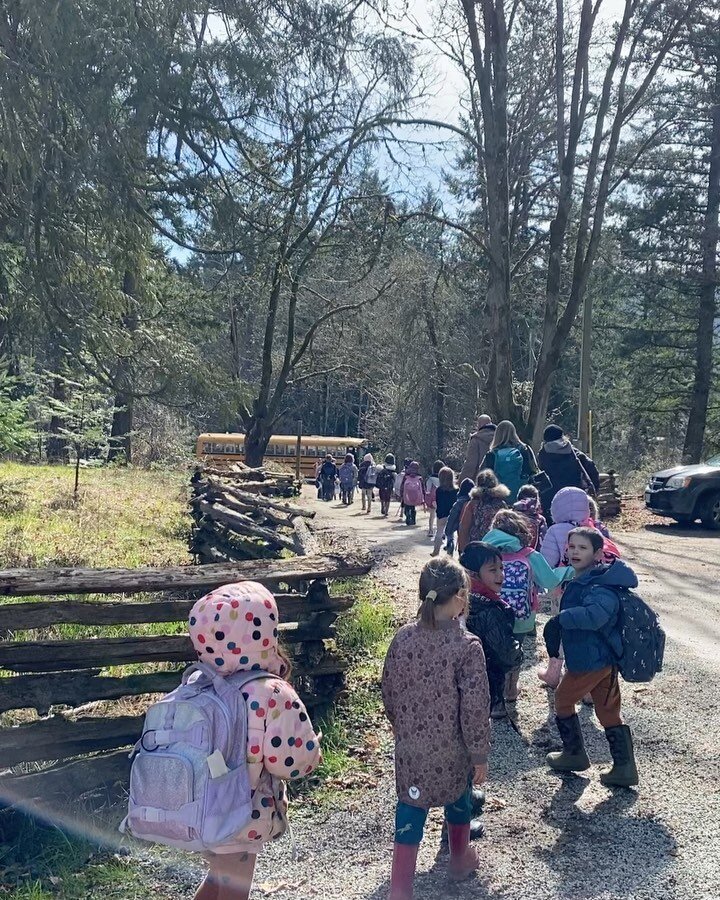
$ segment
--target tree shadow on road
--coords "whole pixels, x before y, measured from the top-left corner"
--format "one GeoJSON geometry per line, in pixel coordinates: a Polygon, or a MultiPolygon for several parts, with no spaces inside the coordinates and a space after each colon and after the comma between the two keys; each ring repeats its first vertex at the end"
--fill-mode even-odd
{"type": "Polygon", "coordinates": [[[652,818],[630,814],[637,800],[637,793],[626,789],[617,789],[590,811],[578,808],[577,803],[590,782],[588,778],[577,776],[561,776],[561,783],[542,817],[559,831],[554,846],[535,851],[558,876],[558,897],[573,900],[594,897],[598,895],[623,897],[631,895],[636,887],[651,888],[653,880],[671,864],[675,839],[664,825],[652,818]]]}

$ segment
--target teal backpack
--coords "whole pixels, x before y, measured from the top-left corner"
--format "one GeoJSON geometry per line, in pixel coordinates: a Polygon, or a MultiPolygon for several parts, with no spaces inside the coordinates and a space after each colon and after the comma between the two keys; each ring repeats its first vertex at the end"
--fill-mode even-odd
{"type": "Polygon", "coordinates": [[[498,480],[511,491],[510,503],[515,501],[519,490],[523,483],[522,476],[524,461],[521,451],[515,447],[503,447],[494,451],[495,455],[495,463],[494,470],[498,480]]]}

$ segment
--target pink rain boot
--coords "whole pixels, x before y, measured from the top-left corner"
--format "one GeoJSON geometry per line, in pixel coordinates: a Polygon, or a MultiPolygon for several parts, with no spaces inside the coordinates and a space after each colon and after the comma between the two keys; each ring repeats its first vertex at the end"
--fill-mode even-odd
{"type": "Polygon", "coordinates": [[[419,845],[415,845],[395,843],[394,848],[390,892],[388,900],[413,900],[413,886],[419,845]]]}
{"type": "Polygon", "coordinates": [[[563,660],[557,657],[550,657],[546,670],[539,670],[536,677],[553,690],[557,688],[561,680],[562,672],[563,660]]]}
{"type": "Polygon", "coordinates": [[[448,871],[449,878],[454,881],[461,881],[472,875],[479,866],[479,858],[476,850],[469,845],[470,833],[470,824],[454,824],[448,823],[448,837],[450,856],[448,871]]]}

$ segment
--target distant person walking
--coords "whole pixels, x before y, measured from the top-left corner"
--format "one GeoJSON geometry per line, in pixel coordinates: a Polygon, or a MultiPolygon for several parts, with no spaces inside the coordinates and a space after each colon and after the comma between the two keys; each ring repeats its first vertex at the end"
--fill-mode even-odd
{"type": "Polygon", "coordinates": [[[518,492],[522,486],[529,483],[531,476],[539,469],[532,449],[521,441],[513,424],[508,420],[503,420],[497,425],[491,446],[482,463],[482,468],[494,471],[500,483],[505,485],[511,493],[507,501],[511,504],[516,502],[518,492]]]}
{"type": "Polygon", "coordinates": [[[372,454],[367,453],[359,467],[358,478],[358,483],[361,491],[362,511],[370,514],[372,508],[373,496],[378,470],[372,454]]]}
{"type": "Polygon", "coordinates": [[[481,467],[482,462],[491,446],[496,428],[490,416],[483,414],[478,417],[477,424],[477,431],[471,435],[468,443],[465,462],[459,477],[459,483],[466,478],[471,478],[474,484],[481,467]]]}
{"type": "Polygon", "coordinates": [[[331,454],[327,454],[326,458],[320,469],[320,475],[322,498],[326,502],[332,500],[334,496],[335,487],[338,477],[338,469],[331,454]]]}
{"type": "Polygon", "coordinates": [[[376,485],[378,489],[381,507],[381,514],[387,518],[394,489],[397,472],[394,454],[388,453],[385,457],[383,466],[379,468],[376,479],[376,485]]]}
{"type": "Polygon", "coordinates": [[[339,478],[341,493],[341,498],[344,505],[348,505],[354,502],[354,493],[358,478],[358,468],[355,463],[353,455],[348,452],[345,457],[345,462],[339,467],[339,478]]]}
{"type": "Polygon", "coordinates": [[[437,528],[432,555],[436,556],[440,553],[445,535],[445,528],[448,517],[458,497],[458,490],[455,484],[455,473],[450,467],[442,467],[438,473],[439,485],[436,490],[435,499],[437,518],[437,528]]]}
{"type": "Polygon", "coordinates": [[[592,459],[574,447],[569,439],[558,425],[549,425],[544,429],[543,442],[538,455],[539,466],[547,475],[553,488],[542,492],[541,498],[544,513],[550,525],[551,503],[556,493],[566,487],[576,487],[584,490],[591,495],[599,492],[600,485],[598,469],[592,459]]]}

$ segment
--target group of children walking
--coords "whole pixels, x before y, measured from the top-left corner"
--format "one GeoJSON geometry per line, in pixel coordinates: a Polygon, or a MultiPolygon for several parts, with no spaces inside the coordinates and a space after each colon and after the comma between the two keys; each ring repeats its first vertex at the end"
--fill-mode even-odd
{"type": "MultiPolygon", "coordinates": [[[[420,576],[418,621],[401,628],[388,650],[382,681],[383,700],[395,736],[396,784],[398,793],[390,900],[412,900],[416,858],[428,809],[444,806],[450,854],[448,874],[451,879],[467,878],[478,866],[478,857],[470,842],[477,827],[479,787],[487,777],[490,720],[504,718],[518,699],[524,640],[534,632],[539,590],[551,591],[551,616],[543,631],[551,665],[537,675],[554,690],[555,719],[563,749],[546,755],[547,766],[561,773],[584,771],[590,767],[575,706],[589,694],[608,741],[613,766],[599,777],[604,786],[630,787],[639,783],[630,729],[622,722],[618,667],[624,649],[621,616],[622,592],[637,586],[637,578],[590,509],[590,498],[578,487],[558,491],[552,512],[554,524],[548,529],[530,491],[509,509],[499,506],[481,540],[467,540],[457,563],[448,555],[427,562],[420,576]]],[[[483,472],[478,479],[483,496],[492,506],[501,497],[483,472]]]]}

